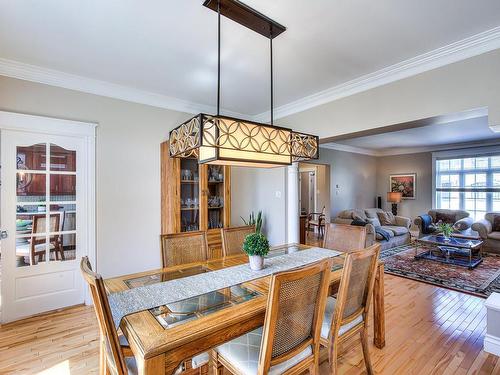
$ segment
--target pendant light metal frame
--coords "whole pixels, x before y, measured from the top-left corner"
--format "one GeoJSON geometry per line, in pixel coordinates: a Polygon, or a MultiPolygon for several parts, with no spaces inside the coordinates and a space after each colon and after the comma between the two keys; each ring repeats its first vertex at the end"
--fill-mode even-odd
{"type": "Polygon", "coordinates": [[[319,137],[310,134],[295,132],[291,129],[274,125],[273,64],[273,39],[287,29],[283,26],[237,0],[206,0],[204,6],[216,11],[218,16],[218,56],[217,79],[217,115],[211,115],[200,113],[172,130],[169,135],[170,143],[170,156],[182,158],[197,158],[200,164],[215,164],[244,165],[256,167],[272,167],[288,165],[295,161],[319,159],[319,137]],[[220,63],[221,41],[221,14],[270,39],[270,91],[271,119],[270,124],[266,124],[220,115],[220,63]],[[245,153],[253,154],[255,158],[247,157],[245,153]]]}

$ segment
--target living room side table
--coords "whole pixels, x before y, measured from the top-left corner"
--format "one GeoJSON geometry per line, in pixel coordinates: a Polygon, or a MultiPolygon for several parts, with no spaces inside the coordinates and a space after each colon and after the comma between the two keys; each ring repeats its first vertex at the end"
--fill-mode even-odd
{"type": "Polygon", "coordinates": [[[482,261],[481,247],[484,241],[479,240],[454,237],[446,238],[441,235],[430,235],[415,239],[415,259],[426,259],[439,262],[444,263],[467,267],[470,269],[477,267],[482,261]],[[418,254],[419,243],[421,245],[430,245],[436,249],[430,248],[418,254]]]}

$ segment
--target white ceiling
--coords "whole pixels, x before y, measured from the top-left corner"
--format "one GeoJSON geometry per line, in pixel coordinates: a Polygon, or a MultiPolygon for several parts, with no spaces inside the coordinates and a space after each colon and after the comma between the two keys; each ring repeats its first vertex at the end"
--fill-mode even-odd
{"type": "Polygon", "coordinates": [[[500,142],[500,133],[496,133],[491,130],[488,125],[488,117],[485,116],[445,123],[440,123],[419,127],[391,132],[336,141],[333,143],[326,143],[322,147],[347,150],[375,155],[388,155],[404,153],[410,153],[440,149],[447,146],[455,145],[460,145],[473,142],[479,145],[494,142],[500,142]]]}
{"type": "MultiPolygon", "coordinates": [[[[84,1],[70,0],[0,0],[0,58],[8,59],[176,98],[192,103],[214,106],[216,97],[216,14],[201,5],[204,0],[88,0],[84,1]]],[[[427,52],[496,27],[500,25],[500,0],[385,0],[381,1],[365,0],[244,0],[248,4],[286,26],[288,30],[275,40],[275,106],[281,106],[427,52]]],[[[222,106],[227,110],[248,115],[261,114],[269,109],[269,69],[268,40],[224,18],[222,26],[222,106]]]]}

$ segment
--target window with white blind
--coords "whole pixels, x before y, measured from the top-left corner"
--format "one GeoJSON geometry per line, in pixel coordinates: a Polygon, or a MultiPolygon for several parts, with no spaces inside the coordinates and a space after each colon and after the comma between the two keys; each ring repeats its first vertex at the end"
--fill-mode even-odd
{"type": "Polygon", "coordinates": [[[474,220],[483,219],[485,212],[500,211],[500,153],[494,155],[488,155],[464,157],[460,158],[454,157],[441,157],[435,158],[435,200],[436,208],[459,209],[468,211],[474,220]]]}

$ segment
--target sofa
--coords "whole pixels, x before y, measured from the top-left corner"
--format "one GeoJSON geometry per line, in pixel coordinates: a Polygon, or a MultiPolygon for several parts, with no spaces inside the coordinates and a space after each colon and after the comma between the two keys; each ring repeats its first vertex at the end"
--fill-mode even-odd
{"type": "Polygon", "coordinates": [[[414,223],[419,229],[419,236],[434,234],[439,232],[437,225],[438,222],[448,223],[453,225],[454,233],[456,235],[460,235],[464,237],[472,237],[471,227],[473,223],[473,219],[469,215],[467,211],[460,210],[440,209],[433,209],[428,211],[427,215],[431,218],[430,222],[425,228],[421,215],[414,219],[414,223]]]}
{"type": "Polygon", "coordinates": [[[476,222],[472,224],[472,230],[477,231],[479,235],[484,242],[482,249],[483,251],[500,254],[500,212],[490,212],[492,213],[487,213],[483,219],[476,222]]]}
{"type": "Polygon", "coordinates": [[[381,244],[381,249],[384,250],[405,244],[410,243],[410,234],[409,229],[411,225],[411,219],[403,216],[394,216],[394,222],[390,225],[381,225],[378,214],[381,213],[385,213],[386,211],[376,208],[369,208],[365,209],[350,209],[341,211],[336,218],[332,219],[332,223],[341,224],[352,224],[353,220],[362,221],[366,222],[367,234],[366,247],[370,246],[376,242],[381,244]],[[383,229],[389,234],[389,240],[383,239],[380,235],[375,233],[375,226],[383,229]]]}

